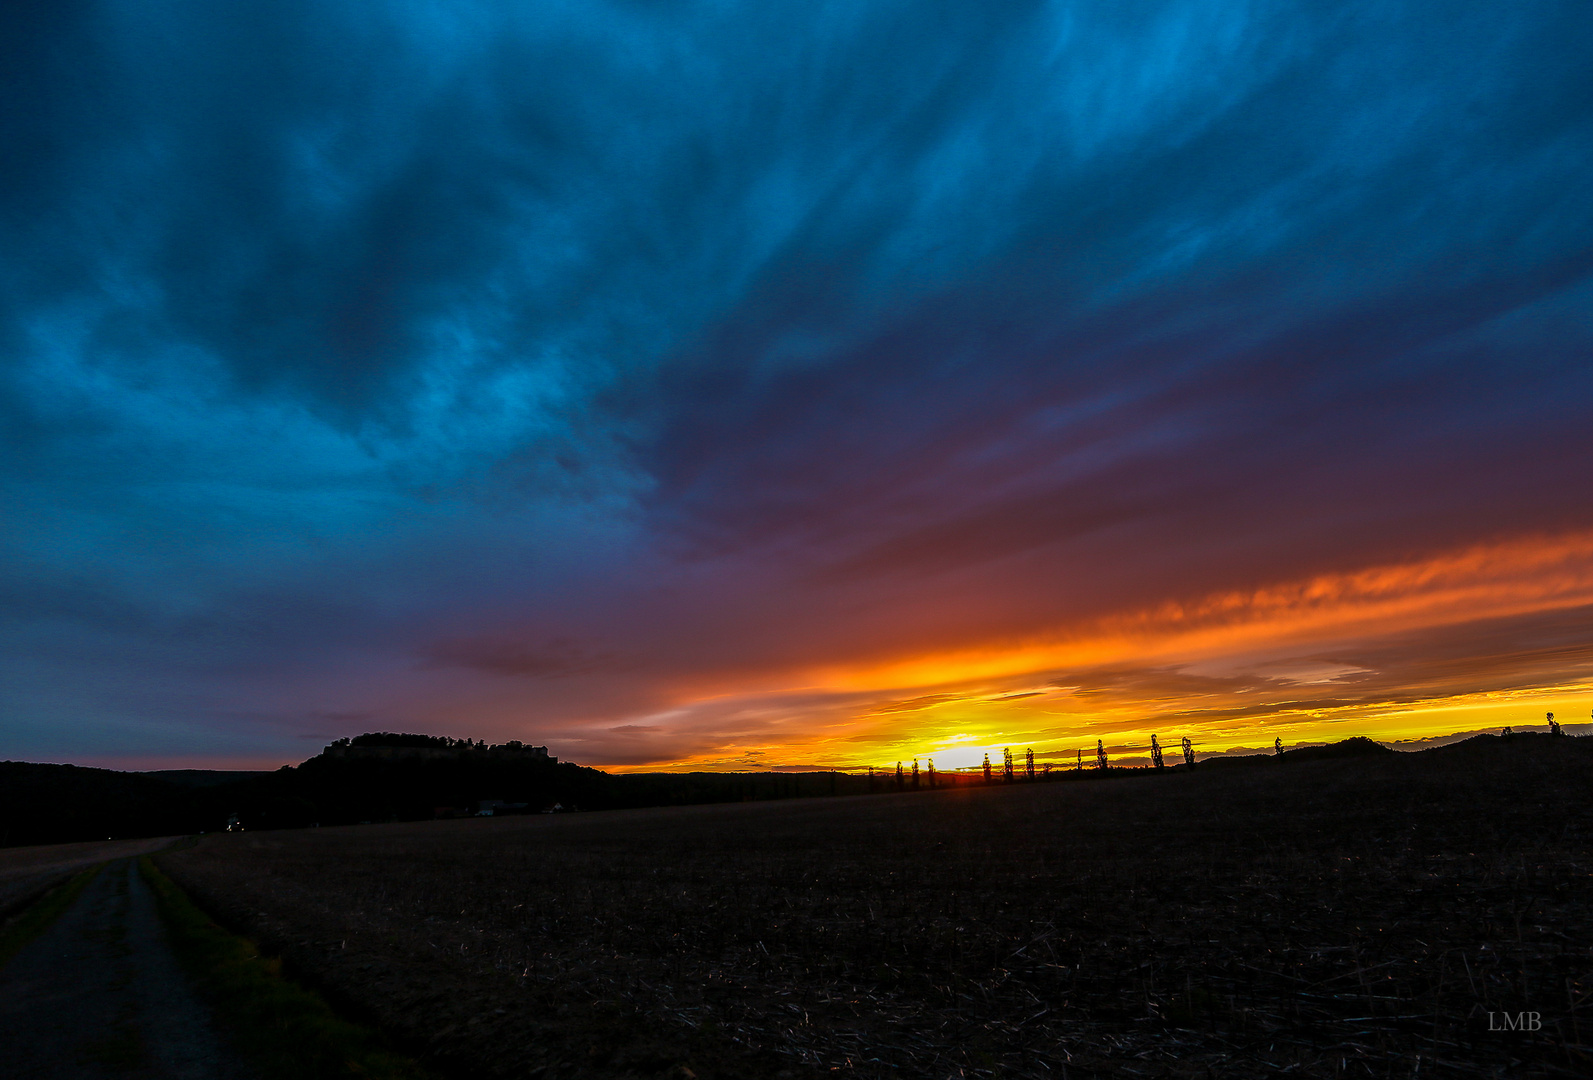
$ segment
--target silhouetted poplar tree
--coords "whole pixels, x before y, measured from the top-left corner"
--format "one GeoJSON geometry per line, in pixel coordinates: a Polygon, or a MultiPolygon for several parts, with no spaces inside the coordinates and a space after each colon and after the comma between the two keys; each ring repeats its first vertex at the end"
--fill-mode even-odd
{"type": "Polygon", "coordinates": [[[1026,779],[1030,781],[1034,780],[1035,774],[1034,753],[1031,747],[1026,750],[1026,779]]]}
{"type": "Polygon", "coordinates": [[[991,783],[992,775],[991,765],[988,753],[984,753],[983,768],[984,782],[987,784],[991,783]]]}
{"type": "Polygon", "coordinates": [[[1108,766],[1108,761],[1107,754],[1104,748],[1104,741],[1098,740],[1097,752],[1098,768],[1103,771],[1107,770],[1108,766]]]}
{"type": "Polygon", "coordinates": [[[917,759],[913,759],[911,767],[911,788],[918,791],[919,785],[919,764],[917,759]]]}
{"type": "Polygon", "coordinates": [[[1013,779],[1013,762],[1010,748],[1004,748],[1003,755],[1004,755],[1003,776],[1004,783],[1010,783],[1013,779]]]}
{"type": "Polygon", "coordinates": [[[1151,753],[1153,766],[1158,770],[1164,768],[1164,763],[1162,750],[1159,745],[1157,736],[1154,733],[1151,737],[1151,753]]]}
{"type": "Polygon", "coordinates": [[[1186,764],[1191,770],[1195,765],[1191,741],[1187,736],[1182,738],[1182,749],[1186,764]]]}

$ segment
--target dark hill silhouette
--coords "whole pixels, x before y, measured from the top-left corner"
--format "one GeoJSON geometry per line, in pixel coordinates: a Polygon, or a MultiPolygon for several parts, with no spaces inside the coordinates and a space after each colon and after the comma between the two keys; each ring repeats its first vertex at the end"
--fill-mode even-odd
{"type": "Polygon", "coordinates": [[[137,774],[179,785],[193,787],[212,787],[270,775],[268,771],[182,769],[149,771],[137,774]]]}
{"type": "Polygon", "coordinates": [[[1389,755],[1398,752],[1365,736],[1357,736],[1327,745],[1303,747],[1285,751],[1283,756],[1286,761],[1317,760],[1389,755]]]}
{"type": "Polygon", "coordinates": [[[1482,757],[1499,753],[1504,747],[1551,746],[1560,740],[1579,738],[1572,736],[1556,736],[1540,731],[1518,731],[1511,734],[1481,734],[1453,743],[1422,752],[1461,758],[1470,757],[1482,757]]]}
{"type": "Polygon", "coordinates": [[[1355,736],[1335,743],[1302,747],[1284,751],[1281,757],[1270,750],[1258,750],[1250,753],[1210,756],[1199,761],[1198,768],[1244,768],[1263,767],[1289,762],[1359,758],[1372,758],[1394,754],[1398,752],[1365,736],[1355,736]]]}
{"type": "Polygon", "coordinates": [[[417,820],[474,815],[489,803],[493,814],[628,808],[863,793],[871,789],[867,779],[832,773],[710,773],[615,775],[556,759],[542,747],[379,731],[336,741],[308,761],[269,772],[194,770],[130,773],[74,766],[6,762],[0,765],[0,847],[217,831],[231,826],[250,830],[417,820]]]}
{"type": "Polygon", "coordinates": [[[0,761],[0,846],[10,846],[177,834],[195,831],[194,824],[205,816],[191,789],[142,774],[58,764],[41,764],[0,761]]]}

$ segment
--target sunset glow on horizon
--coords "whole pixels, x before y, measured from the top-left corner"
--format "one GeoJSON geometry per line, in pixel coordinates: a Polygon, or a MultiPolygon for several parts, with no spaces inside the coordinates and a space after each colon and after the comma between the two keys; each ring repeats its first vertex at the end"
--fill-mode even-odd
{"type": "MultiPolygon", "coordinates": [[[[715,754],[631,766],[626,772],[665,768],[745,768],[761,764],[856,769],[915,759],[934,760],[942,770],[971,769],[1009,749],[1035,750],[1037,760],[1070,765],[1099,738],[1114,759],[1146,762],[1152,734],[1169,747],[1190,736],[1202,754],[1269,749],[1275,737],[1290,745],[1365,736],[1387,743],[1417,744],[1506,727],[1546,729],[1543,715],[1554,711],[1570,731],[1585,727],[1593,700],[1593,657],[1547,669],[1540,653],[1469,658],[1479,667],[1455,673],[1451,655],[1425,658],[1444,670],[1419,677],[1362,667],[1348,658],[1387,648],[1389,638],[1491,621],[1534,621],[1568,611],[1580,621],[1593,601],[1593,533],[1580,532],[1479,545],[1421,560],[1163,604],[1041,639],[798,673],[801,682],[771,691],[731,691],[706,699],[708,709],[737,698],[749,712],[779,713],[781,698],[802,698],[789,719],[804,728],[813,713],[828,717],[820,732],[738,749],[738,758],[715,754]],[[1152,690],[1113,677],[1129,673],[1174,684],[1152,690]],[[1095,685],[1069,685],[1068,673],[1088,672],[1095,685]],[[1580,676],[1575,682],[1544,682],[1556,674],[1580,676]]],[[[696,703],[684,699],[670,713],[688,717],[696,703]]]]}
{"type": "Polygon", "coordinates": [[[1008,748],[1057,765],[1103,744],[1115,760],[1143,761],[1151,735],[1210,754],[1366,736],[1403,746],[1558,719],[1582,733],[1593,709],[1593,101],[1586,92],[1593,24],[1578,4],[1080,2],[907,4],[270,5],[147,9],[108,0],[7,16],[16,93],[0,109],[0,133],[15,158],[0,189],[0,642],[0,758],[129,767],[278,767],[362,731],[402,731],[544,745],[561,758],[611,770],[974,767],[1008,748]]]}

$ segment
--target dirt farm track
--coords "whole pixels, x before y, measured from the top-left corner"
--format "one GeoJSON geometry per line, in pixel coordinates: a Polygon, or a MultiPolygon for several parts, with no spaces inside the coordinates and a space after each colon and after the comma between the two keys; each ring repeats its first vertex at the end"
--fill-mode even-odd
{"type": "Polygon", "coordinates": [[[1593,739],[1483,738],[1439,751],[1221,767],[1104,779],[752,804],[211,836],[159,863],[223,922],[281,952],[288,967],[393,1033],[441,1075],[480,1077],[944,1077],[1581,1076],[1593,1074],[1593,739]]]}
{"type": "Polygon", "coordinates": [[[52,886],[66,879],[79,870],[111,860],[146,854],[167,846],[174,838],[162,838],[31,846],[0,849],[0,920],[23,907],[52,886]]]}

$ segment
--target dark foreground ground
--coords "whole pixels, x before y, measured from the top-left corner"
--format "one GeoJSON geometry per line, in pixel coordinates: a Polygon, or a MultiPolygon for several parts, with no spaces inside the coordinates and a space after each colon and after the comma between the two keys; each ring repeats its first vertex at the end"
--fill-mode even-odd
{"type": "Polygon", "coordinates": [[[209,1007],[199,999],[169,947],[149,889],[128,858],[103,868],[61,916],[0,971],[0,1076],[15,1080],[255,1080],[257,1075],[239,1059],[217,1029],[209,1007]]]}
{"type": "Polygon", "coordinates": [[[468,1077],[1147,1076],[1581,1076],[1593,1073],[1593,849],[1593,739],[1486,739],[1439,751],[1107,780],[761,804],[215,836],[160,862],[223,920],[281,950],[289,965],[403,1038],[441,1071],[468,1077]]]}

